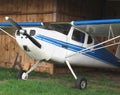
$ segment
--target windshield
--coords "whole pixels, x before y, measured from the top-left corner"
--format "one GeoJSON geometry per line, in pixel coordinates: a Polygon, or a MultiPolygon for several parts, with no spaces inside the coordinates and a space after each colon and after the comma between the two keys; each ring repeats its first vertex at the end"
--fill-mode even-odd
{"type": "Polygon", "coordinates": [[[69,24],[44,24],[46,25],[42,28],[50,30],[55,30],[56,31],[64,34],[67,35],[71,27],[71,25],[69,24]]]}

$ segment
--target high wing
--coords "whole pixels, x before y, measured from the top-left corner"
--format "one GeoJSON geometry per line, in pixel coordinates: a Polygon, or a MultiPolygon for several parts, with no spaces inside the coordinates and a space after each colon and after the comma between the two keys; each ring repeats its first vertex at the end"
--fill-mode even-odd
{"type": "MultiPolygon", "coordinates": [[[[120,41],[120,19],[107,19],[105,20],[95,20],[79,21],[72,21],[71,24],[72,25],[76,28],[81,29],[85,32],[86,32],[91,35],[97,37],[95,36],[104,37],[108,37],[108,39],[104,39],[106,40],[99,43],[96,43],[92,46],[86,48],[82,50],[75,53],[71,54],[65,57],[68,58],[69,58],[69,57],[74,55],[78,53],[83,53],[95,51],[100,49],[110,47],[115,45],[119,45],[118,46],[119,49],[120,41]],[[109,43],[109,42],[113,41],[115,42],[113,43],[109,43]],[[105,45],[103,46],[101,48],[101,45],[105,45]],[[118,40],[116,43],[116,39],[118,40]]],[[[117,48],[115,56],[117,57],[120,58],[120,54],[119,52],[119,56],[116,56],[116,55],[119,51],[117,48]]]]}
{"type": "MultiPolygon", "coordinates": [[[[80,21],[64,22],[54,22],[50,23],[52,22],[47,23],[39,22],[18,22],[17,24],[22,27],[41,27],[42,25],[42,29],[43,28],[54,30],[59,31],[66,33],[64,32],[69,31],[70,27],[73,26],[76,28],[84,30],[86,32],[95,36],[104,36],[115,39],[120,38],[120,37],[115,38],[115,36],[120,36],[120,19],[107,19],[105,20],[94,20],[80,21]]],[[[8,22],[0,22],[0,30],[7,34],[13,38],[16,38],[14,37],[15,31],[16,30],[15,27],[11,27],[11,24],[8,22]]],[[[107,41],[106,41],[100,44],[101,45],[107,42],[112,41],[113,40],[109,40],[107,41]]]]}
{"type": "MultiPolygon", "coordinates": [[[[88,20],[80,21],[64,22],[51,22],[47,23],[39,22],[18,22],[17,24],[21,26],[22,27],[37,27],[44,26],[46,29],[57,30],[55,29],[59,30],[60,29],[65,30],[63,29],[68,30],[70,26],[71,25],[75,27],[83,30],[89,33],[92,33],[93,35],[100,36],[108,36],[110,31],[112,33],[113,31],[114,36],[120,35],[120,31],[119,33],[120,27],[120,19],[107,19],[105,20],[88,20]]],[[[15,33],[11,32],[13,33],[10,32],[13,31],[15,28],[12,27],[11,29],[11,24],[8,22],[0,22],[0,27],[6,31],[6,29],[10,31],[9,33],[11,33],[12,35],[15,33]]]]}
{"type": "Polygon", "coordinates": [[[107,19],[105,20],[94,20],[80,21],[72,21],[71,23],[74,27],[79,28],[89,33],[91,33],[96,36],[103,36],[108,37],[106,36],[110,35],[110,33],[115,36],[116,36],[120,35],[120,19],[107,19]]]}

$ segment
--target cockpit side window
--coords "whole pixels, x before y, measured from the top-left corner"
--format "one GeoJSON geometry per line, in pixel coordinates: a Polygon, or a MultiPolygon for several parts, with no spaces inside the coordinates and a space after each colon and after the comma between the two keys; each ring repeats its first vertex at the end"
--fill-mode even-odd
{"type": "Polygon", "coordinates": [[[85,33],[82,32],[76,29],[74,29],[72,37],[72,39],[78,42],[84,43],[85,37],[85,33]]]}

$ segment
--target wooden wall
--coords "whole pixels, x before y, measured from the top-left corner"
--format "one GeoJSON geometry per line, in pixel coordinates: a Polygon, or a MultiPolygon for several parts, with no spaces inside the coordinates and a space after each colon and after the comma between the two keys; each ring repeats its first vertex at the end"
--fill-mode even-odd
{"type": "Polygon", "coordinates": [[[55,6],[54,0],[43,0],[45,1],[41,0],[11,0],[13,1],[9,0],[3,0],[5,1],[0,0],[1,5],[0,8],[0,21],[5,21],[4,18],[4,16],[8,15],[9,16],[13,18],[17,21],[48,21],[46,22],[51,21],[55,20],[54,19],[54,8],[55,10],[54,6],[55,6]]]}
{"type": "Polygon", "coordinates": [[[104,4],[105,0],[90,0],[92,1],[88,0],[69,0],[69,4],[68,1],[68,0],[57,0],[57,21],[66,21],[79,20],[83,20],[94,19],[98,19],[102,18],[102,11],[103,13],[104,4]]]}
{"type": "MultiPolygon", "coordinates": [[[[0,22],[1,22],[5,21],[4,17],[7,16],[11,17],[12,18],[16,21],[20,22],[25,21],[42,21],[47,22],[56,20],[55,19],[55,14],[54,9],[55,11],[55,5],[54,0],[11,0],[0,0],[1,5],[0,6],[0,22]]],[[[18,62],[21,58],[22,59],[21,62],[23,69],[26,70],[30,68],[35,62],[35,61],[30,58],[20,49],[15,40],[11,38],[5,34],[0,31],[0,65],[6,67],[10,67],[12,66],[16,56],[17,51],[19,53],[18,62]]],[[[42,71],[46,71],[52,74],[53,72],[53,65],[51,64],[44,63],[40,65],[42,66],[38,68],[35,70],[42,71]]]]}
{"type": "Polygon", "coordinates": [[[109,0],[109,2],[106,2],[105,5],[103,16],[103,18],[120,18],[120,0],[109,0]]]}

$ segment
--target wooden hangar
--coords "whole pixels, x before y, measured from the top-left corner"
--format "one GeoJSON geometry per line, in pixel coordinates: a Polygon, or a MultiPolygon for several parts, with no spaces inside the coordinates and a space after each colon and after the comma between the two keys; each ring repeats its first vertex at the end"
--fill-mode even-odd
{"type": "MultiPolygon", "coordinates": [[[[5,22],[4,16],[8,16],[12,18],[16,21],[20,22],[25,21],[37,21],[50,22],[63,21],[82,20],[94,19],[111,18],[118,18],[120,15],[119,13],[120,9],[120,3],[119,1],[109,0],[91,0],[93,1],[87,0],[18,0],[11,0],[13,1],[7,0],[3,0],[5,1],[0,0],[1,5],[0,6],[0,22],[5,22]]],[[[18,46],[14,39],[13,39],[1,32],[0,33],[0,65],[4,67],[12,67],[14,62],[20,63],[23,69],[27,70],[28,69],[35,63],[35,60],[30,59],[18,46]],[[17,58],[18,59],[16,61],[15,58],[17,58]],[[17,56],[17,54],[19,54],[18,57],[17,56]]],[[[51,74],[52,74],[57,71],[53,64],[46,63],[42,63],[40,67],[35,70],[40,71],[45,71],[51,74]]],[[[58,70],[59,73],[62,70],[58,70]]]]}

